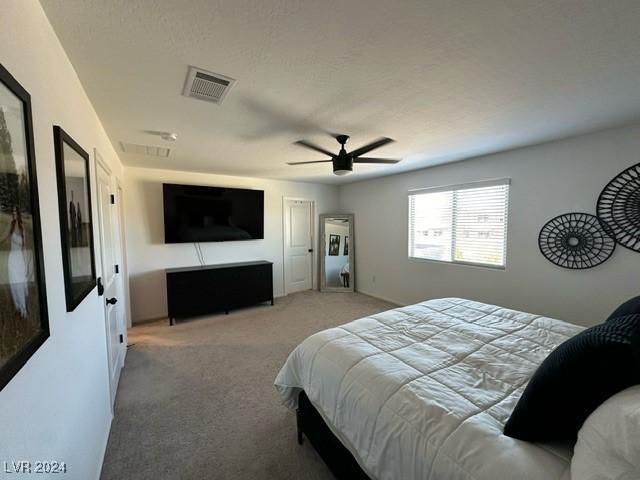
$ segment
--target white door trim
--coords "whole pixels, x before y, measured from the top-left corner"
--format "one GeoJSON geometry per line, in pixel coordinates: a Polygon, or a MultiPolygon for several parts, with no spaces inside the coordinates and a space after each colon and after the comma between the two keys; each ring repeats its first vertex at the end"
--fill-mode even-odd
{"type": "Polygon", "coordinates": [[[283,269],[284,291],[285,296],[289,294],[288,289],[288,278],[286,256],[287,255],[286,248],[287,229],[286,214],[286,205],[287,201],[301,201],[310,202],[311,216],[310,225],[311,243],[313,250],[311,257],[311,278],[312,290],[317,289],[317,282],[315,276],[315,267],[317,256],[317,251],[315,229],[315,200],[308,198],[283,196],[282,205],[282,235],[283,269]]]}
{"type": "Polygon", "coordinates": [[[98,181],[97,176],[97,171],[98,163],[110,176],[112,175],[112,171],[110,167],[105,161],[102,156],[97,149],[98,148],[94,148],[94,156],[96,163],[96,169],[95,167],[96,175],[96,185],[98,181]]]}

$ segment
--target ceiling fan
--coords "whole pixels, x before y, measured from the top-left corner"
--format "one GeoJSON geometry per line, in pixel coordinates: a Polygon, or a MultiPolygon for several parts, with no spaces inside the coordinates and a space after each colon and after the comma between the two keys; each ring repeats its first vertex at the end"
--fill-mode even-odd
{"type": "Polygon", "coordinates": [[[294,143],[298,145],[317,151],[332,158],[327,160],[296,162],[288,162],[287,165],[298,165],[320,163],[333,162],[333,173],[337,175],[346,175],[352,173],[353,163],[386,164],[394,164],[399,162],[399,159],[374,158],[361,156],[375,149],[395,141],[389,138],[382,137],[368,144],[350,152],[345,151],[345,145],[350,137],[347,135],[334,135],[335,138],[341,146],[340,150],[337,155],[306,140],[301,140],[294,143]]]}

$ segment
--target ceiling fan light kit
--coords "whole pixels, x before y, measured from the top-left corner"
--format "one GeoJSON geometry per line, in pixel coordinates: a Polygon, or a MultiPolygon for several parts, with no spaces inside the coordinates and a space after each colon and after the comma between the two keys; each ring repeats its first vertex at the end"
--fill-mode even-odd
{"type": "Polygon", "coordinates": [[[399,162],[399,159],[374,158],[360,156],[394,141],[390,138],[382,137],[366,145],[348,153],[344,147],[350,136],[341,134],[333,136],[341,146],[339,153],[337,155],[306,140],[299,140],[294,144],[319,152],[332,158],[327,160],[296,162],[289,162],[288,165],[297,165],[332,162],[333,166],[333,174],[343,176],[352,173],[354,163],[385,164],[394,164],[399,162]]]}

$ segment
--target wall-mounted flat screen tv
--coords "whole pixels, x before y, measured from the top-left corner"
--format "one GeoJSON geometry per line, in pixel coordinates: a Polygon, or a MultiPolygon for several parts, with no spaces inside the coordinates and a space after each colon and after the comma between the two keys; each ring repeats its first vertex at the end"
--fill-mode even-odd
{"type": "Polygon", "coordinates": [[[264,191],[260,190],[172,184],[163,184],[164,217],[165,243],[217,242],[262,239],[264,238],[264,191]]]}

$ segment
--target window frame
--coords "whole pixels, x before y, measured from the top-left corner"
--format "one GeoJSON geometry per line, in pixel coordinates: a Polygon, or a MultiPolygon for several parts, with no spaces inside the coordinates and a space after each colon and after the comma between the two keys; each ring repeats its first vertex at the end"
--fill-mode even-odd
{"type": "Polygon", "coordinates": [[[441,264],[454,265],[458,265],[502,271],[506,270],[508,247],[509,213],[510,206],[511,184],[511,178],[505,177],[494,179],[456,184],[452,184],[430,187],[409,189],[407,193],[407,200],[406,204],[407,212],[407,258],[410,260],[424,262],[433,262],[441,264]],[[504,252],[503,250],[504,265],[498,265],[476,262],[456,260],[452,254],[452,260],[443,260],[412,256],[411,253],[411,212],[410,205],[411,197],[416,195],[441,192],[489,187],[507,185],[508,187],[506,199],[505,231],[504,252]]]}

